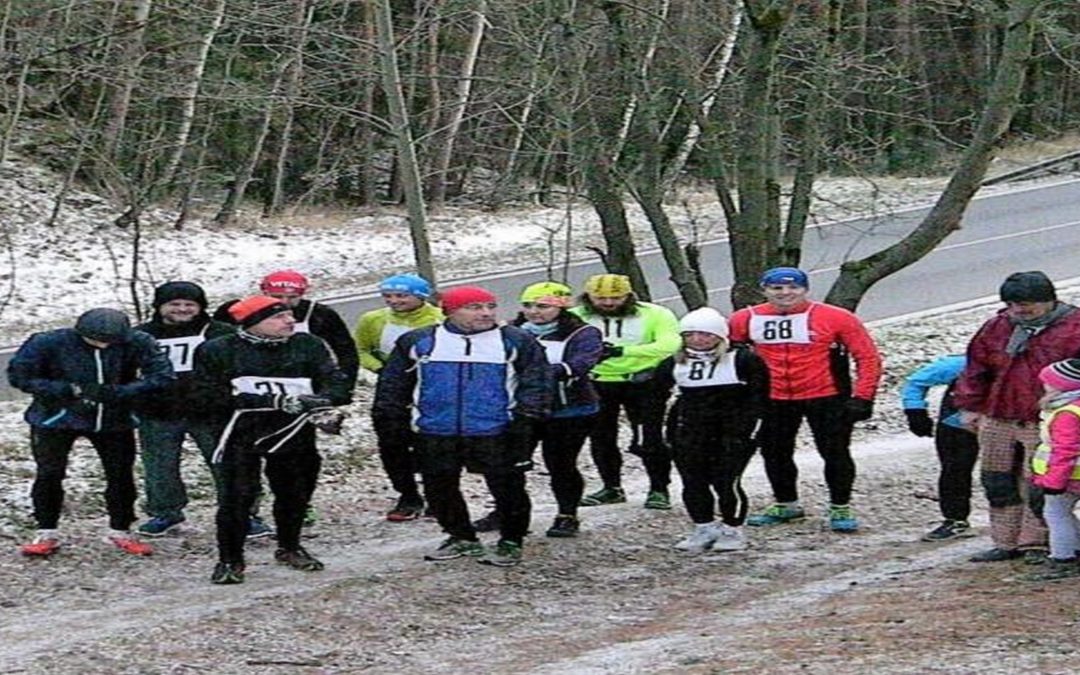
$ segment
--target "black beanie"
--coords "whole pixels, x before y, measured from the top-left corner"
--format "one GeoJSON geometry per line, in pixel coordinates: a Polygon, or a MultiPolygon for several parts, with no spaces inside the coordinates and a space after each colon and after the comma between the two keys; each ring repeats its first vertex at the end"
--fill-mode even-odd
{"type": "Polygon", "coordinates": [[[117,310],[108,308],[96,308],[83,313],[78,319],[75,326],[76,332],[83,337],[110,344],[126,342],[131,334],[130,322],[126,314],[117,310]]]}
{"type": "Polygon", "coordinates": [[[153,308],[157,309],[162,305],[173,300],[181,299],[196,302],[204,310],[208,307],[208,302],[204,290],[195,283],[183,281],[166,282],[154,290],[153,308]]]}
{"type": "Polygon", "coordinates": [[[1041,271],[1031,271],[1029,272],[1016,272],[1007,277],[1000,289],[1000,297],[1003,302],[1052,302],[1057,300],[1056,293],[1053,282],[1041,271]]]}

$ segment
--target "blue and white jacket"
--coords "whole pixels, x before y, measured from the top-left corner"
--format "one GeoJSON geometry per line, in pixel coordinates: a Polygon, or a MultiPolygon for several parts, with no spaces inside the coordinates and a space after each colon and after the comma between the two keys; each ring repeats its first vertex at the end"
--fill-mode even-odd
{"type": "Polygon", "coordinates": [[[373,409],[373,420],[382,428],[410,426],[414,432],[436,436],[496,436],[504,433],[514,416],[542,419],[550,413],[552,390],[550,368],[544,351],[535,338],[519,328],[504,326],[475,333],[463,333],[448,322],[411,331],[399,337],[385,366],[380,372],[373,409]]]}

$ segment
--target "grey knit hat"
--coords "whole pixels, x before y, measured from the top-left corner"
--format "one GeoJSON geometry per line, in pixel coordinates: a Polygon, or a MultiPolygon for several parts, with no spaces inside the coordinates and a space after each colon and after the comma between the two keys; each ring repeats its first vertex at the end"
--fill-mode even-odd
{"type": "Polygon", "coordinates": [[[117,310],[108,308],[95,308],[83,313],[76,322],[75,329],[82,337],[111,344],[126,342],[129,338],[131,331],[130,322],[126,314],[117,310]]]}

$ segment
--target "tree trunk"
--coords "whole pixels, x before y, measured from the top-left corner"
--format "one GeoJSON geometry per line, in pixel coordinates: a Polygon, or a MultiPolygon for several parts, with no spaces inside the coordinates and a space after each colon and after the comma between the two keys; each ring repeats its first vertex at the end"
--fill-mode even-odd
{"type": "Polygon", "coordinates": [[[420,175],[407,113],[395,49],[390,0],[370,0],[374,3],[380,58],[382,66],[383,86],[390,112],[392,128],[397,144],[401,183],[409,216],[409,225],[417,270],[419,274],[435,285],[436,277],[427,233],[426,208],[421,188],[420,175]]]}
{"type": "Polygon", "coordinates": [[[780,36],[792,14],[795,0],[767,3],[761,0],[745,0],[747,17],[751,30],[747,36],[751,43],[745,69],[737,142],[738,213],[729,223],[730,245],[735,277],[732,293],[732,304],[736,308],[759,301],[760,295],[757,280],[768,264],[777,243],[779,223],[769,219],[776,209],[771,204],[775,199],[777,190],[772,177],[775,162],[773,80],[780,36]]]}
{"type": "Polygon", "coordinates": [[[284,104],[285,108],[281,131],[278,135],[278,146],[273,171],[271,188],[264,215],[280,214],[284,200],[284,185],[288,159],[291,146],[297,100],[300,93],[304,67],[304,48],[308,38],[308,33],[314,14],[314,5],[309,9],[306,0],[295,0],[295,11],[293,17],[293,25],[296,33],[293,48],[293,53],[286,78],[284,104]]]}
{"type": "Polygon", "coordinates": [[[1015,113],[1024,83],[1025,71],[1032,52],[1033,36],[1045,0],[1016,0],[1009,4],[1005,19],[1003,43],[995,77],[975,132],[947,186],[923,221],[904,239],[889,247],[863,259],[844,263],[839,276],[826,297],[826,302],[854,310],[866,292],[876,282],[924,257],[952,232],[959,228],[961,219],[971,199],[977,191],[1015,113]]]}
{"type": "Polygon", "coordinates": [[[227,7],[227,0],[216,0],[210,24],[200,38],[191,74],[182,88],[180,106],[180,123],[172,143],[173,150],[164,170],[159,184],[166,189],[174,180],[186,149],[195,118],[197,98],[204,75],[211,46],[223,23],[227,7]]]}
{"type": "Polygon", "coordinates": [[[606,253],[596,250],[608,272],[630,276],[632,286],[639,297],[644,300],[649,300],[651,295],[646,278],[636,256],[636,250],[627,220],[622,197],[611,175],[609,164],[597,153],[590,153],[591,160],[584,168],[587,196],[600,219],[602,232],[607,248],[606,253]]]}
{"type": "Polygon", "coordinates": [[[454,99],[449,110],[449,118],[443,141],[439,148],[434,168],[429,196],[429,202],[433,209],[442,208],[445,202],[448,175],[455,145],[457,141],[470,97],[477,62],[487,23],[487,0],[476,0],[476,7],[474,11],[474,20],[469,42],[463,60],[454,99]]]}
{"type": "Polygon", "coordinates": [[[262,117],[247,159],[235,176],[233,184],[221,208],[214,219],[215,224],[226,225],[232,223],[253,177],[263,152],[263,148],[271,127],[277,98],[278,98],[287,62],[277,66],[277,71],[268,96],[265,101],[262,117]]]}
{"type": "Polygon", "coordinates": [[[144,43],[145,29],[152,7],[152,0],[135,0],[131,22],[136,27],[127,37],[121,52],[117,83],[109,108],[108,120],[102,134],[102,152],[107,159],[113,159],[126,125],[139,66],[145,50],[144,43]]]}

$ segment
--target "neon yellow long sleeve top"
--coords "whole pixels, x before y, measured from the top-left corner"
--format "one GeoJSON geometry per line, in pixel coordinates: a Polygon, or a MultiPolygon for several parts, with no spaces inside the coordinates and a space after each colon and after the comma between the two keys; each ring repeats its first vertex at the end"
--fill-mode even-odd
{"type": "Polygon", "coordinates": [[[677,318],[671,310],[656,304],[638,301],[634,314],[623,316],[608,316],[588,311],[586,307],[578,306],[569,310],[600,330],[606,343],[623,347],[623,355],[602,360],[593,368],[592,373],[596,381],[615,382],[632,380],[635,374],[654,368],[662,361],[676,352],[681,345],[681,337],[677,318]]]}
{"type": "Polygon", "coordinates": [[[390,353],[397,338],[410,330],[440,323],[444,317],[443,312],[437,307],[424,303],[420,308],[407,312],[394,312],[388,307],[367,312],[360,317],[354,332],[354,338],[357,348],[361,366],[369,371],[378,372],[383,366],[390,353]]]}

